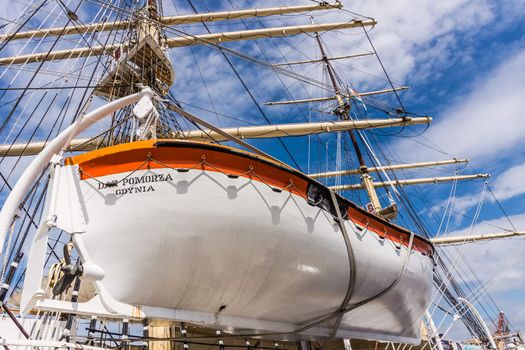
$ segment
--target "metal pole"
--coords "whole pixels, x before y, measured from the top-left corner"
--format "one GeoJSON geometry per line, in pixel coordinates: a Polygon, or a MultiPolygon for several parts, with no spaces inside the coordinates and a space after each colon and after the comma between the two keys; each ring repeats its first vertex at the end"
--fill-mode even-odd
{"type": "Polygon", "coordinates": [[[470,309],[474,315],[482,325],[483,329],[489,340],[492,349],[497,349],[495,342],[486,324],[479,313],[475,308],[469,301],[465,299],[460,297],[458,300],[463,302],[470,309]]]}
{"type": "MultiPolygon", "coordinates": [[[[451,160],[440,161],[426,162],[413,163],[405,164],[396,164],[377,167],[369,167],[367,172],[392,171],[417,168],[424,167],[429,167],[445,165],[461,163],[467,163],[469,159],[453,159],[451,160]]],[[[315,178],[323,178],[335,176],[342,176],[356,174],[360,174],[360,169],[350,169],[352,170],[347,170],[319,173],[309,174],[310,177],[315,178]]]]}
{"type": "Polygon", "coordinates": [[[432,238],[431,241],[434,245],[448,245],[459,244],[472,243],[478,241],[490,240],[507,238],[514,237],[525,236],[525,232],[502,232],[504,233],[483,234],[479,235],[459,236],[446,237],[432,238]]]}
{"type": "MultiPolygon", "coordinates": [[[[360,166],[361,179],[366,190],[375,212],[379,213],[382,209],[371,177],[368,173],[366,164],[353,130],[349,130],[348,132],[356,155],[360,166]]],[[[349,113],[348,113],[350,106],[344,103],[338,83],[336,78],[335,73],[330,61],[327,56],[319,36],[318,32],[315,32],[315,37],[321,52],[322,58],[325,64],[331,81],[335,91],[335,94],[339,107],[335,112],[339,120],[349,120],[349,113]]]]}
{"type": "MultiPolygon", "coordinates": [[[[390,181],[377,182],[373,182],[373,187],[386,187],[394,185],[402,186],[409,185],[413,185],[433,183],[439,183],[452,181],[459,180],[467,180],[483,178],[484,179],[489,177],[489,174],[475,174],[471,175],[463,175],[455,176],[439,177],[427,178],[405,179],[390,181]]],[[[346,185],[334,186],[329,187],[330,189],[337,190],[357,190],[365,188],[363,184],[350,184],[346,185]]]]}

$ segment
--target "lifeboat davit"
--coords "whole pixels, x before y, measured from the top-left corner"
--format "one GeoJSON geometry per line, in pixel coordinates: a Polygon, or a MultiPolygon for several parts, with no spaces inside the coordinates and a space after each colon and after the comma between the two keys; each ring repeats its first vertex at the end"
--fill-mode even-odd
{"type": "MultiPolygon", "coordinates": [[[[113,315],[130,318],[154,318],[180,320],[231,331],[267,335],[274,339],[335,336],[401,342],[418,343],[421,319],[430,301],[432,282],[432,246],[428,241],[365,211],[304,174],[275,161],[234,148],[207,143],[172,140],[147,140],[112,146],[73,157],[56,167],[53,180],[56,226],[70,232],[84,269],[83,277],[94,281],[98,293],[94,300],[76,305],[75,311],[82,314],[113,315]]],[[[38,287],[22,296],[22,308],[65,309],[61,301],[40,299],[38,287]]],[[[33,249],[41,244],[36,237],[33,249]]]]}

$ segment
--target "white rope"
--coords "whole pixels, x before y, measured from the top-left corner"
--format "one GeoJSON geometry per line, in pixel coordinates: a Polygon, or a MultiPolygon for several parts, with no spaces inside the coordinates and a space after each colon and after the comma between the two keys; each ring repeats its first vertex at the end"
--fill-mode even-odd
{"type": "MultiPolygon", "coordinates": [[[[25,111],[30,105],[34,96],[37,94],[31,94],[29,98],[26,102],[22,110],[19,114],[17,119],[10,129],[10,131],[5,140],[4,143],[6,143],[22,117],[25,111]]],[[[69,73],[65,74],[71,74],[75,68],[75,64],[71,64],[71,61],[67,62],[72,58],[73,53],[70,54],[64,61],[58,70],[60,71],[69,66],[69,73]]],[[[60,78],[58,78],[48,83],[48,87],[53,87],[56,83],[62,80],[59,86],[63,87],[67,81],[63,76],[60,78]]],[[[96,15],[93,17],[93,22],[97,20],[98,17],[102,18],[106,15],[109,10],[100,8],[96,15]]],[[[82,65],[79,70],[79,75],[82,75],[83,71],[87,65],[87,60],[83,60],[82,65]]],[[[95,33],[94,38],[99,39],[102,33],[97,31],[95,27],[92,32],[86,34],[95,33]]],[[[83,41],[83,39],[79,39],[74,48],[70,49],[72,50],[79,47],[83,41]]],[[[74,90],[69,93],[69,97],[74,94],[74,90]]],[[[39,78],[39,82],[41,82],[43,78],[39,78]]],[[[79,57],[74,60],[83,59],[79,57]]],[[[62,44],[60,42],[59,46],[62,44]]],[[[24,63],[22,67],[26,64],[24,63]]]]}
{"type": "MultiPolygon", "coordinates": [[[[456,197],[457,187],[457,180],[454,180],[445,209],[436,237],[437,237],[448,232],[456,197]],[[445,223],[445,227],[442,233],[441,230],[445,223]]],[[[452,259],[454,262],[449,270],[443,279],[441,287],[448,284],[451,280],[458,265],[460,260],[464,260],[464,252],[458,252],[452,259]]],[[[477,222],[483,204],[486,196],[486,182],[482,191],[481,198],[479,202],[469,231],[472,232],[474,224],[477,222]]],[[[370,145],[369,141],[365,133],[362,133],[362,138],[366,147],[377,163],[377,164],[381,164],[375,153],[370,145]]],[[[431,313],[432,316],[436,310],[439,303],[444,297],[443,293],[441,293],[439,287],[431,300],[435,301],[438,296],[438,301],[433,304],[436,305],[431,313]]],[[[397,189],[392,185],[392,189],[397,196],[399,196],[397,189]]],[[[390,181],[389,175],[383,170],[384,176],[390,181]]],[[[441,321],[440,326],[447,317],[446,314],[441,321]]],[[[439,328],[439,326],[435,328],[439,328]]]]}
{"type": "MultiPolygon", "coordinates": [[[[505,271],[507,271],[517,260],[523,251],[524,247],[518,247],[505,261],[505,263],[501,270],[497,273],[493,275],[493,277],[482,283],[477,287],[466,297],[472,304],[480,302],[482,298],[488,294],[490,289],[495,286],[502,277],[505,271]]],[[[467,309],[460,314],[461,317],[467,313],[469,309],[467,309]]],[[[449,311],[454,311],[452,307],[449,311]]]]}
{"type": "MultiPolygon", "coordinates": [[[[336,171],[341,171],[342,167],[342,149],[341,151],[342,136],[341,132],[337,132],[336,139],[336,171]]],[[[334,181],[334,185],[338,187],[341,183],[341,176],[339,173],[335,176],[334,181]]]]}
{"type": "MultiPolygon", "coordinates": [[[[16,130],[17,126],[25,112],[28,107],[30,106],[33,99],[37,94],[30,94],[29,98],[27,99],[23,108],[18,114],[17,118],[11,127],[6,137],[5,136],[4,144],[7,144],[9,139],[14,131],[16,130]]],[[[43,41],[47,38],[48,34],[46,33],[38,42],[33,49],[31,53],[35,53],[35,52],[43,41]]],[[[25,47],[27,46],[35,34],[27,40],[23,47],[18,51],[18,55],[20,55],[25,47]]],[[[58,6],[58,4],[50,11],[48,15],[44,20],[39,27],[39,30],[48,18],[58,6]]],[[[65,61],[60,68],[61,71],[67,65],[71,66],[70,73],[74,66],[75,65],[65,61]]],[[[22,70],[18,70],[14,77],[12,79],[9,84],[13,84],[17,79],[22,70]]],[[[49,87],[53,87],[55,83],[64,78],[64,77],[53,80],[49,85],[49,87]]],[[[0,73],[0,79],[2,78],[3,74],[9,70],[9,69],[14,63],[10,63],[7,67],[1,75],[0,73]]],[[[24,63],[19,66],[23,68],[26,66],[29,59],[28,57],[24,63]]],[[[79,39],[74,48],[77,48],[81,43],[83,39],[79,39]]],[[[56,16],[55,20],[53,21],[52,26],[57,22],[60,16],[56,16]]],[[[37,82],[38,83],[42,82],[42,76],[39,76],[37,82]]],[[[59,86],[63,87],[66,81],[67,80],[63,80],[59,86]]],[[[73,53],[71,53],[67,59],[71,58],[73,53]]],[[[62,43],[62,42],[57,45],[59,49],[62,43]]],[[[75,91],[70,91],[71,96],[75,91]]],[[[68,0],[68,5],[71,0],[68,0]]],[[[85,60],[83,65],[85,65],[85,60]]]]}
{"type": "Polygon", "coordinates": [[[514,264],[522,253],[525,247],[521,246],[518,246],[511,255],[506,258],[504,266],[497,273],[493,274],[493,277],[489,279],[485,282],[479,285],[468,297],[469,301],[473,303],[480,300],[484,295],[488,294],[488,291],[502,278],[504,273],[514,264]]]}
{"type": "MultiPolygon", "coordinates": [[[[451,260],[451,266],[443,280],[442,286],[446,283],[450,283],[455,273],[455,272],[459,272],[459,268],[461,267],[461,263],[463,263],[470,268],[470,267],[464,257],[466,246],[462,246],[461,250],[454,246],[456,253],[454,256],[449,256],[450,254],[445,250],[441,250],[442,254],[448,257],[449,260],[451,260]]],[[[485,181],[477,207],[476,212],[470,225],[469,232],[472,232],[477,221],[486,197],[486,192],[487,186],[485,181]]],[[[434,297],[433,300],[435,306],[431,314],[433,317],[433,315],[444,296],[439,289],[434,296],[439,296],[439,298],[436,302],[434,297]]],[[[438,330],[448,317],[449,312],[456,311],[452,307],[448,312],[444,314],[438,325],[436,328],[438,330]]],[[[447,224],[447,228],[445,232],[448,230],[448,222],[447,224]]],[[[452,214],[452,208],[451,211],[452,214]]]]}
{"type": "Polygon", "coordinates": [[[32,1],[28,1],[25,8],[21,11],[20,15],[15,19],[14,20],[10,20],[10,24],[6,28],[4,39],[0,40],[0,44],[1,44],[14,32],[15,28],[16,25],[20,24],[25,16],[29,15],[33,11],[29,9],[31,4],[34,4],[32,9],[34,9],[41,4],[32,1]]]}
{"type": "MultiPolygon", "coordinates": [[[[467,297],[468,300],[472,303],[480,302],[482,298],[488,295],[489,291],[502,277],[505,271],[507,271],[517,260],[525,248],[520,246],[514,250],[512,254],[508,256],[500,270],[489,279],[484,282],[480,283],[477,287],[473,289],[467,297]]],[[[469,231],[473,233],[475,223],[477,223],[483,202],[486,196],[486,191],[487,187],[485,182],[482,194],[482,198],[477,208],[469,231]]],[[[472,270],[469,265],[464,256],[464,249],[462,249],[461,254],[457,254],[463,261],[464,265],[468,267],[472,270]]],[[[460,316],[463,316],[469,310],[465,310],[460,316]]],[[[456,248],[458,253],[461,251],[456,248]]],[[[451,308],[449,311],[453,311],[451,308]]],[[[444,318],[446,318],[446,314],[444,318]]]]}
{"type": "MultiPolygon", "coordinates": [[[[494,277],[486,282],[487,287],[482,286],[486,283],[479,284],[481,285],[476,288],[481,289],[477,296],[472,293],[465,298],[474,304],[480,301],[482,295],[488,294],[488,292],[497,282],[501,277],[504,272],[512,265],[513,265],[519,256],[519,254],[514,254],[505,261],[509,261],[502,269],[499,273],[494,275],[494,277]]],[[[462,317],[470,310],[466,307],[465,310],[458,315],[458,317],[462,317]]],[[[520,250],[520,255],[524,248],[519,248],[515,250],[520,250]]],[[[447,312],[455,311],[452,307],[447,312]]],[[[440,327],[446,317],[445,316],[439,326],[440,327]]],[[[452,327],[452,323],[447,331],[452,327]]]]}
{"type": "MultiPolygon", "coordinates": [[[[452,182],[451,190],[449,194],[445,208],[445,212],[444,213],[437,232],[436,237],[439,237],[444,222],[447,216],[447,212],[451,216],[453,204],[452,204],[455,197],[456,190],[457,186],[457,179],[452,182]]],[[[437,306],[444,296],[441,290],[444,286],[446,286],[452,276],[452,272],[448,271],[443,278],[442,282],[438,287],[431,300],[431,304],[433,303],[435,306],[433,310],[429,313],[432,318],[437,308],[437,306]],[[439,297],[438,301],[437,303],[435,299],[439,297]]]]}
{"type": "Polygon", "coordinates": [[[28,1],[25,8],[21,11],[20,15],[15,19],[10,21],[10,25],[6,28],[4,40],[0,40],[0,44],[7,40],[10,35],[14,33],[15,29],[15,25],[20,24],[25,16],[27,16],[35,10],[41,3],[40,3],[33,1],[28,1]],[[33,6],[30,10],[30,5],[34,5],[33,6]]]}
{"type": "MultiPolygon", "coordinates": [[[[52,16],[54,11],[59,8],[58,1],[53,8],[49,11],[47,16],[44,18],[36,29],[40,31],[45,24],[47,20],[52,16]]],[[[28,38],[24,44],[18,51],[15,55],[16,56],[22,55],[23,51],[29,44],[36,35],[36,30],[35,33],[28,38]]],[[[46,33],[37,43],[31,52],[33,55],[39,47],[42,42],[47,38],[48,34],[46,33]]],[[[0,79],[2,79],[5,73],[9,71],[13,64],[12,62],[5,66],[4,71],[0,75],[0,79]]],[[[51,26],[55,26],[60,17],[59,15],[54,15],[54,20],[51,24],[51,26]]],[[[12,80],[8,83],[11,84],[17,79],[18,72],[12,80]]],[[[28,59],[21,65],[24,66],[28,63],[28,59]]],[[[67,5],[72,1],[68,0],[67,5]]]]}

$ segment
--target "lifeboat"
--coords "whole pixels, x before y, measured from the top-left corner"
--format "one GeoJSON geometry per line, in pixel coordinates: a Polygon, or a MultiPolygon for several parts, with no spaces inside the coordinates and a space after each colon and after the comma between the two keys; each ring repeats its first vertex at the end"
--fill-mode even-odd
{"type": "Polygon", "coordinates": [[[420,320],[429,302],[432,284],[432,246],[428,241],[369,213],[341,197],[336,195],[337,211],[327,188],[298,171],[260,156],[237,149],[213,144],[175,140],[148,140],[108,147],[67,159],[59,171],[57,213],[67,211],[82,228],[72,236],[82,264],[98,272],[97,289],[103,302],[110,311],[125,305],[149,318],[179,319],[205,325],[286,337],[303,327],[302,335],[327,336],[341,315],[337,337],[418,342],[420,320]],[[341,307],[350,290],[349,298],[342,311],[341,307]],[[326,322],[307,328],[325,318],[326,322]],[[350,245],[345,244],[344,230],[350,245]]]}

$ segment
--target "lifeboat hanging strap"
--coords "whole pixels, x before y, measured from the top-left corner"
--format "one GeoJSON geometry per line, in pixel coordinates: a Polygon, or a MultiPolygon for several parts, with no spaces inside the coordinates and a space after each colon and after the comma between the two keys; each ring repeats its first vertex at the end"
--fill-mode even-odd
{"type": "Polygon", "coordinates": [[[337,318],[330,335],[328,339],[323,343],[322,349],[326,343],[335,337],[337,331],[344,315],[343,311],[347,308],[351,297],[353,293],[355,282],[355,259],[351,243],[344,223],[345,221],[342,216],[341,211],[337,197],[336,193],[332,190],[329,190],[330,194],[334,207],[337,217],[338,224],[341,230],[346,246],[350,272],[348,288],[344,299],[340,307],[340,314],[337,318]]]}
{"type": "MultiPolygon", "coordinates": [[[[409,264],[410,258],[412,252],[415,234],[411,232],[410,238],[408,246],[407,253],[405,260],[400,273],[393,282],[384,289],[375,295],[359,302],[351,305],[341,310],[337,311],[309,324],[305,325],[294,331],[295,334],[300,333],[336,318],[339,320],[341,316],[373,301],[381,297],[393,289],[399,282],[402,278],[409,264]]],[[[327,342],[325,342],[321,348],[325,346],[327,342]]],[[[334,328],[337,333],[337,329],[334,326],[334,328]]],[[[334,193],[331,190],[330,193],[334,193]]],[[[332,197],[336,195],[332,195],[332,197]]]]}

